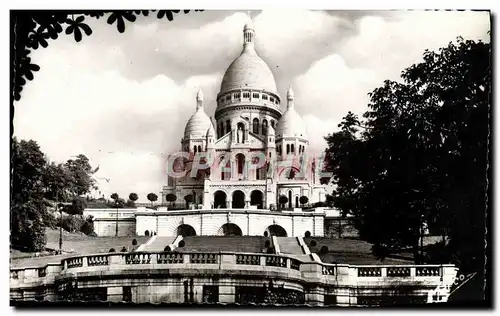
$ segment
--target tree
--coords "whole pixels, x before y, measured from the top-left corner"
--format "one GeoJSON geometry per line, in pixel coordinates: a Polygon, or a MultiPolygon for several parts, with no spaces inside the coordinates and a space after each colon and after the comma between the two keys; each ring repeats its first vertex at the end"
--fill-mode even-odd
{"type": "Polygon", "coordinates": [[[45,231],[43,223],[43,219],[47,216],[46,207],[43,201],[44,191],[44,178],[46,162],[44,155],[35,141],[18,141],[14,136],[12,144],[12,155],[11,161],[12,165],[11,182],[10,237],[11,247],[23,251],[40,251],[44,249],[46,242],[45,231]]]}
{"type": "Polygon", "coordinates": [[[194,198],[193,195],[189,194],[190,195],[186,195],[184,198],[186,203],[186,208],[189,208],[189,204],[193,202],[194,198]]]}
{"type": "MultiPolygon", "coordinates": [[[[33,80],[34,76],[33,72],[39,71],[41,67],[31,62],[30,55],[32,51],[42,47],[46,48],[51,40],[57,39],[61,33],[72,34],[76,42],[81,42],[83,33],[88,36],[92,35],[92,30],[89,25],[85,23],[87,18],[93,18],[98,19],[107,15],[107,23],[111,25],[115,24],[119,32],[124,33],[126,22],[134,22],[139,15],[148,16],[150,12],[157,12],[157,19],[167,18],[170,22],[174,19],[174,14],[179,14],[181,10],[135,10],[133,11],[39,11],[11,11],[11,34],[14,39],[11,43],[11,52],[14,61],[13,68],[11,72],[11,82],[13,82],[13,91],[12,95],[15,100],[20,100],[23,87],[26,83],[26,79],[33,80]]],[[[186,14],[191,10],[182,10],[186,14]]]]}
{"type": "Polygon", "coordinates": [[[422,62],[408,68],[402,72],[402,82],[385,81],[383,86],[370,93],[369,111],[364,114],[362,120],[349,112],[340,125],[341,130],[326,137],[328,165],[336,188],[333,192],[335,206],[345,213],[354,215],[355,225],[363,239],[373,243],[373,252],[382,258],[390,252],[397,251],[410,247],[418,261],[423,226],[427,225],[448,235],[450,242],[448,247],[450,262],[458,264],[463,271],[483,271],[487,180],[489,105],[491,86],[491,51],[490,44],[460,39],[437,52],[425,51],[422,62]]]}
{"type": "Polygon", "coordinates": [[[70,184],[71,180],[71,175],[68,169],[62,164],[51,163],[46,165],[44,173],[44,178],[43,182],[45,189],[45,198],[56,201],[69,201],[71,194],[70,184]]]}
{"type": "Polygon", "coordinates": [[[150,193],[147,195],[147,199],[151,202],[151,206],[153,207],[153,204],[156,200],[157,202],[158,196],[154,193],[150,193]]]}
{"type": "Polygon", "coordinates": [[[70,174],[70,187],[73,194],[77,196],[81,196],[85,194],[90,193],[92,189],[96,188],[95,185],[95,181],[93,177],[93,170],[88,158],[84,155],[80,153],[74,160],[72,159],[68,160],[65,165],[70,174]]]}
{"type": "Polygon", "coordinates": [[[166,195],[166,200],[169,202],[171,202],[171,205],[176,201],[177,197],[175,194],[171,193],[170,193],[166,195]]]}
{"type": "Polygon", "coordinates": [[[281,208],[284,208],[286,203],[288,203],[288,197],[284,195],[280,195],[279,197],[279,201],[278,201],[281,206],[281,208]]]}
{"type": "Polygon", "coordinates": [[[301,196],[299,199],[300,204],[302,205],[307,204],[309,200],[307,196],[301,196]]]}
{"type": "Polygon", "coordinates": [[[128,207],[135,207],[135,203],[138,199],[138,195],[135,193],[130,193],[129,195],[129,199],[125,205],[128,207]]]}
{"type": "Polygon", "coordinates": [[[129,196],[129,200],[133,201],[135,203],[138,199],[138,195],[135,193],[130,193],[129,196]]]}

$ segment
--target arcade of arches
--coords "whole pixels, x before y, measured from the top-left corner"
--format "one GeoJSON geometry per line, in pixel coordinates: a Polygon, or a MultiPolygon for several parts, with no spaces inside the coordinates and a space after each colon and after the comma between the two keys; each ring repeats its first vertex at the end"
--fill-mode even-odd
{"type": "Polygon", "coordinates": [[[232,223],[227,223],[223,225],[220,228],[217,235],[222,236],[243,236],[241,228],[237,225],[232,223]]]}
{"type": "Polygon", "coordinates": [[[180,235],[184,237],[191,236],[196,236],[196,232],[194,228],[192,226],[185,224],[181,224],[177,229],[177,235],[180,235]]]}
{"type": "Polygon", "coordinates": [[[279,225],[274,225],[276,224],[272,225],[271,225],[265,230],[264,235],[267,236],[286,237],[287,237],[287,233],[285,229],[279,225]]]}
{"type": "MultiPolygon", "coordinates": [[[[247,199],[244,192],[240,190],[237,190],[232,193],[232,199],[229,204],[227,194],[223,191],[219,190],[214,193],[213,208],[218,209],[224,208],[228,208],[230,203],[230,208],[245,208],[247,199]]],[[[257,206],[257,209],[264,209],[264,197],[262,191],[258,190],[253,190],[250,194],[250,205],[257,206]]]]}

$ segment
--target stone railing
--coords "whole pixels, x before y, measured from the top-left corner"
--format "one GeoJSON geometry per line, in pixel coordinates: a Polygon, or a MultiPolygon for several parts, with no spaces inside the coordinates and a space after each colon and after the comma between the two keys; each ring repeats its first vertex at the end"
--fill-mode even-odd
{"type": "Polygon", "coordinates": [[[129,253],[117,253],[97,254],[67,258],[63,259],[60,264],[49,264],[44,267],[10,268],[10,279],[11,287],[34,282],[46,282],[51,275],[51,283],[60,273],[86,271],[84,272],[101,271],[104,267],[107,271],[114,270],[118,273],[127,266],[134,269],[153,269],[162,265],[172,265],[182,269],[204,269],[199,265],[206,265],[209,269],[213,265],[217,265],[219,270],[236,270],[240,271],[260,269],[270,269],[276,273],[282,270],[286,277],[292,275],[306,279],[314,278],[316,282],[335,282],[348,284],[354,282],[360,282],[365,284],[385,282],[390,283],[392,278],[397,282],[427,281],[433,284],[453,282],[457,269],[452,265],[363,265],[329,264],[313,261],[303,261],[284,255],[227,252],[215,253],[188,252],[184,253],[174,252],[133,252],[129,253]]]}

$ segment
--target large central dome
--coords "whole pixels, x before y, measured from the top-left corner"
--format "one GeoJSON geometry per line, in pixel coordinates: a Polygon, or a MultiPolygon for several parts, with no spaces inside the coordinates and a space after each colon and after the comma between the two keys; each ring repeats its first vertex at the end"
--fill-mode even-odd
{"type": "Polygon", "coordinates": [[[272,72],[266,63],[260,58],[255,50],[254,43],[254,31],[251,24],[246,24],[244,30],[244,47],[242,53],[228,67],[222,80],[220,93],[236,89],[246,89],[250,88],[258,90],[264,90],[275,93],[277,92],[275,80],[272,72]]]}

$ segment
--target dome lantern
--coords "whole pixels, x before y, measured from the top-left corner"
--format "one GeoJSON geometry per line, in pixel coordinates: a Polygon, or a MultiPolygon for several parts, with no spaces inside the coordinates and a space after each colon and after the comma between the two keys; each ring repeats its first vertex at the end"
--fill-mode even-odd
{"type": "Polygon", "coordinates": [[[294,93],[291,86],[290,86],[287,93],[287,108],[293,108],[294,106],[294,93]]]}
{"type": "Polygon", "coordinates": [[[203,107],[204,96],[202,91],[200,88],[197,94],[196,101],[197,99],[197,104],[196,108],[197,110],[203,107]]]}
{"type": "Polygon", "coordinates": [[[242,89],[264,90],[273,93],[277,95],[277,91],[276,84],[273,73],[265,61],[260,58],[255,48],[255,33],[251,21],[243,27],[243,48],[241,54],[230,64],[225,73],[221,82],[220,93],[242,89]]]}

